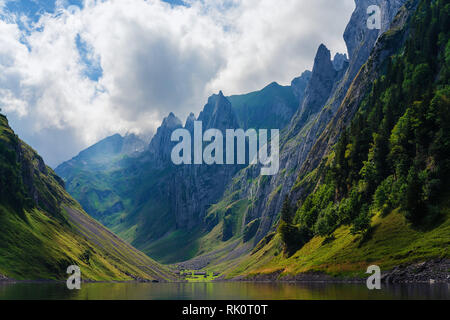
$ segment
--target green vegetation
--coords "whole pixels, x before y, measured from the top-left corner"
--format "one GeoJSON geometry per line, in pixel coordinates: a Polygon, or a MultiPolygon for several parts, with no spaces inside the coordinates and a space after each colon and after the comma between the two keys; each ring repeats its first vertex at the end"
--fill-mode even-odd
{"type": "Polygon", "coordinates": [[[261,218],[260,220],[259,218],[254,220],[253,220],[246,225],[243,234],[243,241],[246,242],[250,241],[255,235],[260,225],[261,218]]]}
{"type": "Polygon", "coordinates": [[[175,276],[166,268],[161,266],[114,235],[86,214],[81,208],[64,190],[64,184],[33,150],[19,139],[9,127],[6,117],[0,114],[0,178],[1,182],[0,195],[0,274],[19,280],[50,279],[58,280],[67,278],[66,270],[69,265],[77,265],[81,268],[83,279],[100,280],[131,280],[139,278],[153,280],[175,279],[175,276]]]}
{"type": "Polygon", "coordinates": [[[30,201],[25,196],[24,187],[21,176],[21,167],[18,161],[16,151],[19,147],[19,141],[17,137],[9,127],[6,119],[7,118],[0,114],[0,185],[2,186],[0,189],[0,203],[4,203],[9,205],[20,214],[22,214],[24,208],[30,201]]]}
{"type": "Polygon", "coordinates": [[[220,270],[228,279],[237,276],[245,276],[251,278],[258,275],[280,273],[280,277],[306,272],[322,272],[339,277],[348,276],[364,277],[366,268],[373,264],[379,265],[383,270],[388,270],[401,264],[408,264],[436,258],[449,258],[450,235],[450,204],[448,200],[443,208],[444,222],[432,230],[419,230],[411,227],[403,214],[396,210],[385,216],[380,213],[372,218],[370,232],[364,235],[360,234],[352,234],[350,226],[342,226],[336,229],[330,237],[315,236],[299,250],[290,256],[279,254],[283,247],[283,242],[280,234],[276,234],[269,242],[255,248],[253,252],[242,259],[237,266],[233,265],[220,270]]]}
{"type": "MultiPolygon", "coordinates": [[[[314,173],[316,184],[312,192],[302,200],[293,219],[282,219],[279,230],[287,253],[292,254],[315,236],[332,238],[335,231],[343,226],[349,226],[350,234],[368,236],[372,232],[371,221],[373,216],[380,212],[385,215],[396,209],[402,212],[415,230],[431,230],[446,220],[442,208],[442,201],[448,193],[450,173],[450,88],[449,80],[450,64],[449,18],[450,5],[441,0],[421,2],[411,22],[411,33],[404,47],[397,55],[387,58],[385,74],[374,82],[371,90],[361,105],[350,126],[342,133],[333,153],[323,160],[319,170],[314,173]]],[[[304,189],[311,190],[311,180],[303,181],[299,178],[296,188],[304,184],[304,189]]]]}
{"type": "Polygon", "coordinates": [[[153,241],[146,245],[141,246],[144,252],[151,252],[153,258],[162,263],[166,263],[167,264],[191,259],[197,254],[199,247],[199,237],[201,234],[200,230],[196,229],[190,231],[184,230],[177,230],[169,233],[165,236],[155,241],[153,241]]]}

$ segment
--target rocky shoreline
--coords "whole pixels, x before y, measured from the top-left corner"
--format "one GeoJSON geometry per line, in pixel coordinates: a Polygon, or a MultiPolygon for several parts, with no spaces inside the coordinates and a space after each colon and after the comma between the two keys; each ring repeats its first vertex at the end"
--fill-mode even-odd
{"type": "MultiPolygon", "coordinates": [[[[381,281],[387,284],[418,283],[450,283],[450,259],[435,259],[408,265],[399,265],[388,271],[382,272],[381,281]]],[[[349,277],[335,277],[322,272],[314,272],[302,273],[294,275],[284,275],[281,270],[276,272],[268,274],[260,274],[249,277],[241,276],[225,281],[239,281],[262,282],[318,282],[341,283],[364,283],[367,278],[349,277]]],[[[224,281],[224,279],[218,279],[218,281],[224,281]]]]}
{"type": "MultiPolygon", "coordinates": [[[[399,265],[388,271],[382,272],[381,279],[382,283],[389,284],[426,283],[430,284],[439,283],[450,283],[450,259],[440,259],[439,258],[407,265],[399,265]]],[[[249,276],[240,276],[230,279],[226,279],[222,276],[212,281],[215,282],[231,282],[235,281],[246,282],[287,282],[310,283],[365,283],[367,278],[351,277],[342,277],[332,276],[322,272],[314,272],[302,273],[294,275],[283,274],[282,270],[272,273],[249,276]]],[[[56,280],[31,280],[19,281],[12,279],[0,274],[0,282],[63,282],[56,280]]],[[[131,281],[110,281],[116,283],[137,282],[150,282],[154,283],[160,281],[137,278],[131,281]]],[[[83,280],[84,283],[103,283],[108,281],[101,281],[83,280]]],[[[177,281],[181,283],[186,281],[177,281]]]]}
{"type": "Polygon", "coordinates": [[[386,283],[450,283],[450,259],[434,259],[429,261],[408,265],[400,265],[385,273],[382,273],[382,281],[386,283]]]}

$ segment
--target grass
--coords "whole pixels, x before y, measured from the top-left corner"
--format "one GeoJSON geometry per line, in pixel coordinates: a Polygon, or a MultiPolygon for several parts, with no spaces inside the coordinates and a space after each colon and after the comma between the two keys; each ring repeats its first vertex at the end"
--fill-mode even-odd
{"type": "MultiPolygon", "coordinates": [[[[167,269],[120,239],[84,212],[79,204],[67,193],[52,169],[46,166],[39,155],[30,147],[16,138],[5,117],[0,115],[0,138],[3,147],[21,155],[21,162],[16,163],[25,188],[22,192],[29,198],[33,198],[22,210],[4,200],[0,201],[0,274],[19,280],[62,280],[67,279],[66,268],[71,265],[78,265],[81,269],[83,279],[102,281],[125,281],[139,278],[152,280],[161,279],[176,279],[175,275],[167,269]],[[33,190],[28,193],[24,190],[33,190]]],[[[2,166],[2,173],[7,177],[12,176],[13,166],[2,166]]]]}
{"type": "Polygon", "coordinates": [[[190,231],[184,230],[179,230],[171,232],[162,238],[155,241],[151,241],[148,245],[139,248],[153,258],[161,263],[168,264],[191,259],[196,255],[199,246],[198,242],[199,230],[194,230],[190,231]]]}
{"type": "Polygon", "coordinates": [[[420,261],[424,261],[438,257],[449,257],[450,237],[450,216],[449,209],[444,209],[445,218],[443,222],[433,230],[423,231],[412,228],[401,213],[396,210],[385,217],[378,215],[372,219],[372,232],[368,238],[361,235],[352,235],[348,226],[341,227],[335,231],[331,240],[320,237],[315,237],[300,250],[290,257],[286,257],[282,252],[281,241],[277,234],[269,243],[254,254],[249,254],[237,267],[223,270],[228,278],[240,275],[251,277],[256,275],[281,271],[282,275],[295,274],[306,272],[319,271],[335,276],[363,276],[368,266],[373,264],[378,265],[384,270],[388,270],[400,264],[408,264],[420,261]]]}
{"type": "Polygon", "coordinates": [[[87,223],[77,225],[69,219],[71,226],[64,224],[50,217],[43,211],[36,209],[25,213],[25,220],[12,213],[10,209],[0,206],[0,273],[18,280],[50,279],[57,280],[67,278],[66,270],[69,265],[77,265],[81,268],[83,278],[100,281],[113,280],[133,280],[129,274],[148,279],[170,278],[170,272],[166,269],[114,236],[89,217],[80,211],[79,213],[87,223]],[[139,268],[144,265],[154,270],[151,271],[139,268]]]}

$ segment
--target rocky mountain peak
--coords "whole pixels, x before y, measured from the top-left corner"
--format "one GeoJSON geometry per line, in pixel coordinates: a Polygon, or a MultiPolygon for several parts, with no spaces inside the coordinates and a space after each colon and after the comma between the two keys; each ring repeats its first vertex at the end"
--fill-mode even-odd
{"type": "Polygon", "coordinates": [[[80,168],[94,170],[101,170],[108,166],[113,165],[118,158],[124,155],[135,157],[142,153],[146,148],[146,143],[133,133],[129,133],[123,137],[119,134],[115,134],[102,140],[82,151],[76,156],[70,160],[62,163],[55,170],[57,174],[66,177],[68,173],[74,168],[80,168]]]}
{"type": "Polygon", "coordinates": [[[334,57],[332,62],[334,67],[336,71],[338,71],[342,70],[345,66],[345,64],[349,62],[349,61],[346,54],[336,53],[334,57]]]}
{"type": "Polygon", "coordinates": [[[161,127],[164,128],[170,129],[175,128],[182,126],[181,120],[177,117],[171,112],[170,113],[165,119],[164,117],[161,127]]]}
{"type": "Polygon", "coordinates": [[[315,57],[313,71],[313,77],[322,74],[326,74],[330,73],[334,69],[331,58],[331,53],[329,49],[323,44],[322,43],[319,47],[315,57]]]}
{"type": "Polygon", "coordinates": [[[194,128],[194,123],[196,119],[194,113],[191,112],[187,118],[185,124],[184,128],[192,132],[194,128]]]}
{"type": "Polygon", "coordinates": [[[291,83],[291,87],[295,96],[298,100],[299,102],[303,100],[305,90],[311,78],[312,72],[308,70],[307,70],[302,73],[300,77],[294,78],[291,83]]]}
{"type": "Polygon", "coordinates": [[[199,114],[198,120],[203,122],[203,129],[213,128],[221,130],[224,130],[238,127],[238,123],[237,118],[232,108],[230,101],[223,95],[222,90],[217,95],[215,94],[208,98],[208,103],[204,107],[203,111],[199,114]]]}
{"type": "Polygon", "coordinates": [[[144,151],[146,147],[146,143],[136,135],[133,133],[128,133],[123,137],[122,150],[121,154],[131,155],[135,155],[140,153],[144,151]]]}
{"type": "Polygon", "coordinates": [[[182,128],[182,121],[171,112],[167,117],[163,119],[161,126],[158,128],[156,133],[151,141],[148,149],[150,156],[154,159],[157,164],[169,163],[171,151],[173,146],[173,142],[171,142],[171,136],[173,131],[179,128],[182,128]]]}
{"type": "Polygon", "coordinates": [[[312,73],[304,94],[304,99],[300,103],[300,107],[293,119],[291,123],[291,132],[296,133],[300,127],[302,127],[309,117],[321,110],[330,95],[334,85],[337,73],[331,59],[331,54],[325,45],[321,44],[318,49],[315,59],[312,73]]]}
{"type": "Polygon", "coordinates": [[[344,33],[344,39],[346,43],[350,60],[354,59],[360,50],[364,51],[369,50],[367,54],[363,55],[367,57],[373,47],[377,38],[383,33],[388,30],[391,22],[400,8],[407,0],[355,0],[356,7],[353,13],[344,33]],[[370,5],[376,5],[380,7],[381,11],[381,30],[372,29],[372,30],[367,27],[367,20],[369,17],[367,10],[370,5]]]}

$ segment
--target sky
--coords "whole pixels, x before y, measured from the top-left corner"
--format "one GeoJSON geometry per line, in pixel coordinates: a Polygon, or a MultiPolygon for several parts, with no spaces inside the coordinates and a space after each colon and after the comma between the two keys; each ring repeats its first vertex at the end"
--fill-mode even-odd
{"type": "Polygon", "coordinates": [[[90,145],[112,134],[135,133],[149,139],[164,117],[173,111],[183,122],[190,112],[199,113],[207,101],[207,97],[222,90],[225,95],[245,93],[261,89],[273,81],[287,85],[304,71],[311,68],[317,49],[322,42],[334,53],[347,53],[342,36],[355,6],[354,0],[161,0],[0,0],[0,107],[19,137],[31,145],[52,168],[71,158],[90,145]]]}

